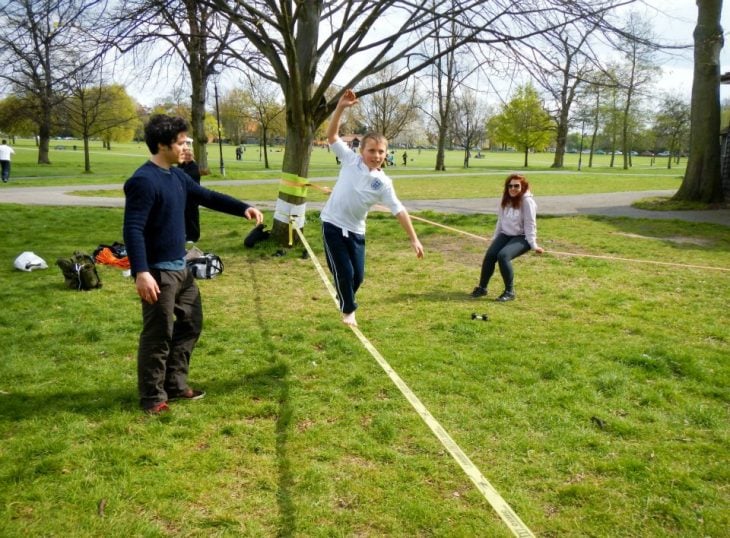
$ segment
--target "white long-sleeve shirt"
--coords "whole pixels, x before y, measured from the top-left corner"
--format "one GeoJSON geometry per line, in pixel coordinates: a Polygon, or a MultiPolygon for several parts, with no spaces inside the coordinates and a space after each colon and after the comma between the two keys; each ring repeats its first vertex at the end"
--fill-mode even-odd
{"type": "Polygon", "coordinates": [[[498,219],[493,238],[495,238],[501,233],[510,236],[515,236],[524,235],[530,246],[533,249],[537,248],[537,230],[536,219],[537,205],[531,193],[529,191],[523,194],[521,208],[517,209],[510,206],[504,208],[500,206],[498,212],[498,219]]]}

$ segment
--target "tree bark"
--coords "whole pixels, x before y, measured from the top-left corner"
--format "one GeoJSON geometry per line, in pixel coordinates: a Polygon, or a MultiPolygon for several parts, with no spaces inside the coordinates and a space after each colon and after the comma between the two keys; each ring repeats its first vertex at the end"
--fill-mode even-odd
{"type": "MultiPolygon", "coordinates": [[[[305,2],[299,8],[299,17],[294,46],[288,51],[292,54],[286,58],[289,63],[289,84],[281,86],[286,89],[286,122],[287,130],[285,152],[283,158],[282,170],[285,174],[284,181],[292,180],[296,183],[306,183],[316,128],[327,117],[326,103],[323,95],[320,103],[313,97],[316,68],[318,60],[317,46],[321,13],[323,6],[321,2],[305,2]]],[[[297,228],[303,227],[306,202],[306,187],[293,187],[284,183],[279,191],[272,229],[272,238],[282,245],[288,244],[288,231],[291,219],[295,220],[297,228]]]]}
{"type": "Polygon", "coordinates": [[[697,0],[698,12],[697,26],[694,31],[694,70],[691,103],[690,148],[688,162],[683,182],[673,199],[711,203],[722,203],[724,198],[721,181],[720,168],[720,100],[719,96],[720,74],[719,56],[723,43],[723,32],[720,22],[722,7],[722,0],[697,0]]]}
{"type": "Polygon", "coordinates": [[[561,109],[559,120],[557,123],[556,136],[556,144],[554,160],[550,168],[562,168],[564,165],[564,159],[565,149],[568,132],[569,121],[568,120],[569,109],[565,107],[561,109]]]}
{"type": "Polygon", "coordinates": [[[191,82],[191,125],[193,137],[193,150],[196,161],[201,169],[209,169],[207,151],[207,134],[205,130],[205,122],[209,63],[210,56],[207,49],[208,31],[208,14],[206,10],[198,9],[195,1],[187,0],[185,4],[190,33],[187,37],[188,66],[191,82]]]}
{"type": "Polygon", "coordinates": [[[38,139],[39,143],[38,150],[38,164],[50,164],[49,154],[51,123],[51,119],[50,104],[47,106],[41,105],[41,119],[38,123],[38,139]]]}

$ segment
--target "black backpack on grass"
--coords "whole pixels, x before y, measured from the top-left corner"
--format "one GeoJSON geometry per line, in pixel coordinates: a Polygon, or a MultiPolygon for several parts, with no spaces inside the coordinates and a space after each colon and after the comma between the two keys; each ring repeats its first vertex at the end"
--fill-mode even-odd
{"type": "Polygon", "coordinates": [[[80,290],[89,290],[103,287],[97,272],[94,260],[90,255],[75,250],[73,257],[67,258],[58,258],[56,263],[62,272],[67,286],[72,289],[80,290]]]}

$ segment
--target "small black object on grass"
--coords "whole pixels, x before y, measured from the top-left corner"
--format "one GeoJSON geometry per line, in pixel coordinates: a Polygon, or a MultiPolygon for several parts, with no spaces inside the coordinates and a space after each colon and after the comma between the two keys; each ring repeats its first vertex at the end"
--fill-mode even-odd
{"type": "Polygon", "coordinates": [[[473,320],[477,320],[488,321],[488,316],[485,312],[485,314],[480,314],[472,313],[471,315],[471,319],[473,320]]]}
{"type": "Polygon", "coordinates": [[[602,430],[606,428],[606,424],[605,421],[595,416],[592,416],[590,420],[593,423],[602,430]]]}

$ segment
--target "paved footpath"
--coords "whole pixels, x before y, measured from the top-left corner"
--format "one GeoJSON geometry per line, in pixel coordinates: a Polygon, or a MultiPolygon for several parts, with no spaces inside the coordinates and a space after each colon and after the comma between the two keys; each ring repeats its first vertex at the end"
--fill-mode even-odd
{"type": "MultiPolygon", "coordinates": [[[[575,215],[579,214],[656,219],[677,219],[692,222],[712,223],[730,226],[730,209],[698,211],[649,211],[631,207],[631,203],[638,199],[659,196],[670,196],[675,192],[667,189],[656,191],[644,191],[556,196],[535,196],[539,215],[575,215]]],[[[88,190],[122,190],[122,184],[107,184],[105,185],[76,185],[33,187],[16,187],[0,185],[0,203],[14,203],[28,205],[51,205],[105,207],[124,207],[124,197],[99,197],[77,196],[70,193],[88,190]]],[[[476,198],[472,199],[408,200],[402,201],[411,212],[430,210],[435,212],[468,214],[479,213],[495,213],[499,203],[499,198],[476,198]]],[[[277,183],[276,179],[261,180],[227,180],[202,182],[207,186],[224,185],[228,186],[257,183],[277,183]]],[[[253,201],[259,209],[274,209],[275,200],[253,201]]],[[[307,206],[312,209],[320,209],[322,204],[311,202],[307,206]]]]}

